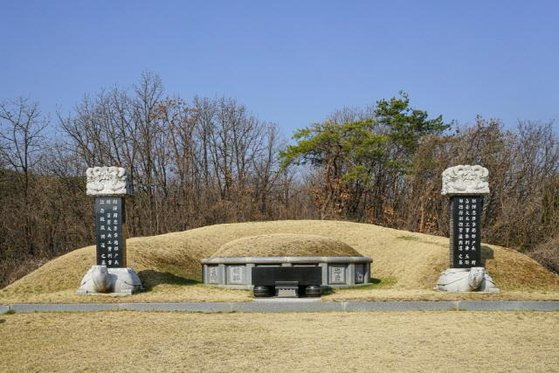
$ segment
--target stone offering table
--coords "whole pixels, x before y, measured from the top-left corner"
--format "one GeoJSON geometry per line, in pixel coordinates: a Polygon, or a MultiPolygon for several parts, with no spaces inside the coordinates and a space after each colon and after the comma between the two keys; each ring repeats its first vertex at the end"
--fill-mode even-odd
{"type": "Polygon", "coordinates": [[[322,276],[320,267],[292,267],[294,266],[287,267],[252,267],[252,283],[255,297],[276,296],[280,298],[285,297],[298,297],[302,296],[311,297],[319,297],[321,294],[321,288],[322,276]]]}

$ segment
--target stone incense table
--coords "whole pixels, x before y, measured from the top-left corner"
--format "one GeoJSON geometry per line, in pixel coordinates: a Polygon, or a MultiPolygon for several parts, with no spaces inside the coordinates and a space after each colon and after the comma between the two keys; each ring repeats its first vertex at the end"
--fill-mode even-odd
{"type": "Polygon", "coordinates": [[[489,171],[480,165],[459,165],[445,170],[442,175],[442,195],[449,195],[450,225],[450,249],[449,268],[442,273],[435,288],[442,291],[459,292],[479,291],[484,292],[498,292],[494,282],[485,269],[481,254],[481,220],[484,196],[489,193],[489,186],[488,181],[489,171]]]}
{"type": "Polygon", "coordinates": [[[86,294],[109,293],[125,295],[134,293],[143,289],[140,279],[134,270],[127,267],[126,248],[126,232],[125,197],[130,194],[130,190],[125,169],[118,167],[95,167],[87,169],[87,195],[95,197],[96,249],[96,264],[90,268],[81,281],[81,285],[77,292],[79,294],[86,294]]]}

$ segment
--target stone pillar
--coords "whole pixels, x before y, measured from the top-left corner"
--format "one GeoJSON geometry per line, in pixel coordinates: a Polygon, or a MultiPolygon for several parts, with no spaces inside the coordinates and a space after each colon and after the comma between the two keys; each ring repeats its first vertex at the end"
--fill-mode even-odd
{"type": "Polygon", "coordinates": [[[355,279],[356,276],[355,271],[355,264],[353,263],[349,263],[347,269],[347,281],[346,279],[347,284],[352,286],[356,284],[355,279]]]}
{"type": "Polygon", "coordinates": [[[255,264],[251,263],[247,263],[246,266],[246,279],[245,283],[252,288],[252,269],[255,268],[255,264]]]}
{"type": "Polygon", "coordinates": [[[318,265],[321,269],[322,279],[322,283],[323,285],[327,285],[329,284],[328,273],[328,268],[329,264],[327,263],[319,263],[318,265]]]}
{"type": "Polygon", "coordinates": [[[445,170],[442,175],[442,195],[449,196],[450,232],[449,267],[439,278],[436,289],[444,291],[479,291],[494,292],[498,291],[492,279],[486,271],[481,256],[481,220],[484,195],[489,194],[489,186],[488,181],[489,171],[480,165],[459,165],[445,170]]]}
{"type": "Polygon", "coordinates": [[[365,271],[364,278],[364,282],[365,284],[370,282],[371,274],[371,263],[366,263],[365,265],[364,263],[365,271]]]}
{"type": "Polygon", "coordinates": [[[78,294],[99,293],[107,293],[130,294],[142,290],[142,283],[134,270],[127,267],[126,246],[126,228],[125,197],[130,194],[130,187],[127,180],[126,169],[118,167],[95,167],[87,169],[87,195],[95,197],[96,249],[96,265],[90,268],[82,280],[78,294]]]}
{"type": "Polygon", "coordinates": [[[222,284],[226,284],[228,283],[227,278],[226,268],[225,264],[219,264],[218,267],[218,273],[219,283],[222,284]]]}

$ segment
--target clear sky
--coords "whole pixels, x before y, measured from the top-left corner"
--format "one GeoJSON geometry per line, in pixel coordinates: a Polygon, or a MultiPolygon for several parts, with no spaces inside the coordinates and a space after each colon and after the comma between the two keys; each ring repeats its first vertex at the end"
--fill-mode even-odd
{"type": "Polygon", "coordinates": [[[146,69],[158,73],[162,78],[168,93],[188,98],[198,95],[235,97],[261,119],[278,123],[288,136],[295,129],[323,119],[335,109],[373,104],[377,99],[394,96],[402,89],[408,92],[414,106],[462,123],[472,122],[477,114],[502,119],[508,126],[520,119],[548,121],[554,119],[559,127],[559,1],[302,1],[53,1],[0,0],[0,100],[26,96],[39,102],[44,112],[69,111],[82,96],[111,86],[130,87],[146,69]]]}

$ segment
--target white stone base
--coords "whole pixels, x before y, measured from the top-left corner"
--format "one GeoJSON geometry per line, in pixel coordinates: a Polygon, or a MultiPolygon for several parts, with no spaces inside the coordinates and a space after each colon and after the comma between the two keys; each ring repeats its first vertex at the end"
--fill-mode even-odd
{"type": "Polygon", "coordinates": [[[77,290],[77,294],[102,294],[129,295],[137,292],[143,290],[142,284],[136,272],[131,268],[108,268],[105,266],[98,266],[96,265],[91,267],[82,279],[80,288],[77,290]]]}
{"type": "Polygon", "coordinates": [[[296,286],[276,286],[276,292],[277,292],[276,296],[279,298],[297,298],[298,296],[298,290],[296,286]]]}
{"type": "Polygon", "coordinates": [[[495,293],[501,291],[496,287],[495,283],[484,267],[473,267],[471,268],[450,268],[444,271],[439,278],[436,285],[435,290],[451,292],[488,292],[495,293]]]}

